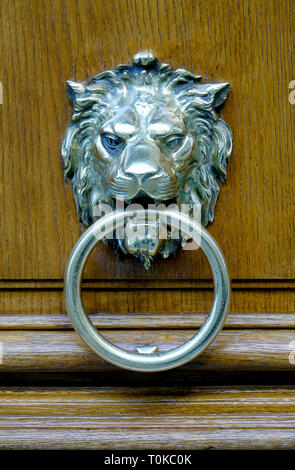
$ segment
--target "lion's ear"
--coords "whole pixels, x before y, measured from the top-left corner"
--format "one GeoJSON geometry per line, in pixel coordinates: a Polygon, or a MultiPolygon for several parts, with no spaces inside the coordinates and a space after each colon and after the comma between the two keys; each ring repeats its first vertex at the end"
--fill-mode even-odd
{"type": "Polygon", "coordinates": [[[208,93],[212,95],[213,97],[213,101],[212,105],[214,109],[215,108],[219,106],[224,102],[228,95],[229,89],[229,83],[217,83],[213,84],[210,84],[206,85],[208,88],[208,93]]]}
{"type": "Polygon", "coordinates": [[[71,101],[75,104],[77,100],[77,97],[83,95],[85,92],[85,88],[83,84],[79,82],[67,81],[68,94],[69,94],[71,101]]]}
{"type": "Polygon", "coordinates": [[[229,83],[210,83],[208,84],[199,84],[197,87],[197,95],[200,100],[201,104],[206,105],[210,105],[213,109],[219,106],[224,102],[227,97],[229,90],[229,83]]]}

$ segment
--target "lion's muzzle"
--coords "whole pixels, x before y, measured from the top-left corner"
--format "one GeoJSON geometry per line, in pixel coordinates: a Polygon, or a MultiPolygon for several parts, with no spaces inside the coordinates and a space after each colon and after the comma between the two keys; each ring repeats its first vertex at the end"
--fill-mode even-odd
{"type": "Polygon", "coordinates": [[[129,201],[139,195],[146,195],[156,200],[167,200],[176,196],[178,188],[178,182],[175,174],[173,170],[161,153],[156,144],[141,143],[127,146],[122,154],[121,158],[116,165],[109,170],[107,178],[108,188],[112,197],[129,201]]]}
{"type": "Polygon", "coordinates": [[[122,157],[123,159],[123,169],[126,175],[131,175],[134,177],[140,182],[152,175],[158,173],[160,166],[160,159],[161,155],[158,149],[155,145],[138,144],[136,145],[128,146],[123,153],[122,157]]]}

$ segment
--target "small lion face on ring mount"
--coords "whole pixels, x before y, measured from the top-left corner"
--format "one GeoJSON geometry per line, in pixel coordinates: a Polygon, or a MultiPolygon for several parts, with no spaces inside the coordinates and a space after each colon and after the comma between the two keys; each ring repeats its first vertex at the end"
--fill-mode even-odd
{"type": "MultiPolygon", "coordinates": [[[[185,204],[191,212],[196,204],[201,205],[201,222],[205,226],[213,220],[215,205],[220,189],[218,180],[225,182],[227,161],[232,150],[232,134],[226,123],[217,116],[215,109],[223,103],[227,96],[229,88],[227,83],[200,84],[201,77],[182,69],[173,69],[170,65],[161,63],[150,53],[139,53],[134,56],[132,65],[119,65],[116,70],[103,72],[84,83],[68,81],[68,88],[74,107],[74,113],[63,142],[62,153],[65,164],[65,174],[71,181],[76,202],[79,219],[87,226],[108,212],[106,208],[115,209],[120,200],[124,206],[137,203],[146,208],[160,204],[169,205],[174,202],[179,208],[185,204]]],[[[115,236],[107,241],[119,253],[140,258],[148,270],[154,256],[166,258],[177,252],[184,240],[169,237],[169,230],[165,240],[159,238],[152,227],[142,220],[146,227],[146,236],[142,239],[126,235],[121,239],[115,236]]]]}

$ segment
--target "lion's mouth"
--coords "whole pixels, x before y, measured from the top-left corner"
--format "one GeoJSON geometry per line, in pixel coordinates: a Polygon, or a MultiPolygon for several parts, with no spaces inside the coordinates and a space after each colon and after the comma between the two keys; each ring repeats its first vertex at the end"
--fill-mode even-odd
{"type": "Polygon", "coordinates": [[[171,176],[170,174],[162,173],[156,176],[152,176],[139,183],[138,179],[131,177],[127,178],[125,174],[123,176],[121,173],[112,179],[112,175],[107,176],[108,192],[113,199],[117,199],[129,201],[143,197],[150,198],[156,201],[163,201],[168,200],[177,196],[178,188],[178,181],[175,175],[171,176]]]}
{"type": "Polygon", "coordinates": [[[124,201],[124,209],[128,209],[128,206],[131,206],[138,205],[138,208],[141,208],[146,210],[151,209],[155,209],[158,207],[162,209],[164,208],[168,208],[169,206],[174,205],[177,203],[176,198],[173,198],[165,200],[161,200],[155,199],[151,197],[142,195],[143,196],[138,196],[128,201],[124,201]]]}

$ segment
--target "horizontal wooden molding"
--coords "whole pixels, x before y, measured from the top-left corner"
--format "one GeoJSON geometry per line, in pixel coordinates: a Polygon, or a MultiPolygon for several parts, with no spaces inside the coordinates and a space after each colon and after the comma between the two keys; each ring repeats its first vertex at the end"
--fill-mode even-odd
{"type": "MultiPolygon", "coordinates": [[[[95,326],[100,329],[186,329],[199,328],[204,322],[208,315],[200,313],[186,314],[182,313],[160,314],[142,313],[144,314],[101,313],[88,315],[95,326]]],[[[0,330],[68,330],[73,329],[71,322],[67,314],[31,315],[27,314],[13,314],[3,315],[0,315],[0,330]]],[[[290,329],[295,328],[295,314],[271,313],[262,313],[264,314],[252,313],[248,314],[242,313],[234,313],[228,315],[224,327],[225,329],[244,328],[263,328],[290,329]]]]}
{"type": "Polygon", "coordinates": [[[6,449],[193,449],[290,449],[294,447],[295,435],[295,387],[233,387],[211,386],[205,387],[136,387],[64,388],[22,387],[0,388],[0,449],[6,449]]]}
{"type": "MultiPolygon", "coordinates": [[[[0,340],[3,351],[3,362],[0,366],[0,372],[32,371],[55,372],[63,371],[68,372],[83,372],[87,371],[108,372],[122,372],[122,370],[107,363],[91,351],[78,336],[75,332],[69,331],[0,331],[0,340]]],[[[201,356],[180,369],[186,373],[214,371],[241,372],[274,371],[289,371],[294,374],[295,365],[290,363],[290,355],[294,349],[295,333],[292,329],[284,330],[272,330],[264,329],[242,330],[223,330],[216,339],[201,356]]],[[[104,330],[104,336],[114,343],[128,350],[132,350],[144,344],[154,344],[159,345],[159,350],[164,351],[173,348],[186,341],[193,336],[196,330],[117,330],[104,330]]]]}

